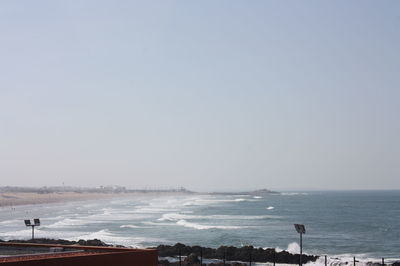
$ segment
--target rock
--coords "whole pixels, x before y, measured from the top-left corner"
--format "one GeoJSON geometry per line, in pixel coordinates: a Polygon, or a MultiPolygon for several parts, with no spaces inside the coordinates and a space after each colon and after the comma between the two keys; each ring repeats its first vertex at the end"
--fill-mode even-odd
{"type": "Polygon", "coordinates": [[[58,239],[36,238],[38,239],[30,240],[11,240],[7,242],[16,243],[29,243],[48,244],[52,244],[69,245],[73,245],[92,246],[110,246],[100,240],[96,239],[90,240],[82,240],[82,239],[77,242],[78,241],[72,241],[60,239],[58,239]]]}
{"type": "MultiPolygon", "coordinates": [[[[199,246],[186,246],[180,243],[173,246],[165,245],[161,245],[157,247],[160,257],[174,256],[178,256],[180,251],[182,256],[187,256],[193,253],[199,256],[202,250],[203,258],[212,259],[223,259],[224,257],[229,261],[237,261],[248,262],[250,259],[254,262],[271,262],[275,261],[277,263],[294,264],[298,264],[300,258],[300,254],[292,254],[286,251],[275,252],[275,249],[264,249],[260,248],[256,249],[252,246],[246,246],[238,248],[230,246],[231,247],[223,246],[216,249],[210,248],[203,248],[199,246]]],[[[317,260],[318,256],[307,255],[303,255],[302,258],[303,263],[312,262],[317,260]]]]}
{"type": "Polygon", "coordinates": [[[109,246],[100,240],[98,239],[94,239],[92,240],[79,240],[78,243],[79,245],[88,246],[109,246]]]}
{"type": "Polygon", "coordinates": [[[184,264],[188,265],[192,265],[199,264],[200,262],[199,258],[198,258],[197,254],[193,253],[191,253],[191,254],[187,256],[184,260],[184,264]]]}
{"type": "Polygon", "coordinates": [[[158,266],[169,266],[172,264],[167,260],[159,260],[158,262],[158,266]]]}

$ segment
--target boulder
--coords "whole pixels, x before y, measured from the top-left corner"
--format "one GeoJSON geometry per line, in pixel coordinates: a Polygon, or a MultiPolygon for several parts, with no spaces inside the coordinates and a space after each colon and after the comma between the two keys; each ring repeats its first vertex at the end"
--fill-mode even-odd
{"type": "Polygon", "coordinates": [[[192,253],[191,254],[187,256],[184,260],[184,264],[189,265],[195,265],[200,263],[200,261],[197,255],[198,254],[192,253]]]}

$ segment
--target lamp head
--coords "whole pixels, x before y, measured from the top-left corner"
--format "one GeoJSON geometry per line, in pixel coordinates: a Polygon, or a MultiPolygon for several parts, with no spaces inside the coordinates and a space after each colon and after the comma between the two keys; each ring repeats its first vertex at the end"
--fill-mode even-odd
{"type": "Polygon", "coordinates": [[[301,234],[305,234],[306,233],[305,226],[301,224],[294,224],[296,231],[301,234]]]}

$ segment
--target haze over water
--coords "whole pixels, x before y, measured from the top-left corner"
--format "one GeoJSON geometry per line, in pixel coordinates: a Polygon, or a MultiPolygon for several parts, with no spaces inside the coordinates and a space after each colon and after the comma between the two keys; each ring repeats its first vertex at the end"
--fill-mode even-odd
{"type": "Polygon", "coordinates": [[[304,249],[306,253],[339,257],[343,260],[354,255],[361,259],[376,258],[399,258],[400,250],[400,230],[398,221],[400,220],[400,191],[349,191],[345,192],[318,192],[286,193],[261,197],[246,195],[194,195],[147,197],[81,202],[73,202],[62,204],[51,204],[32,207],[28,206],[17,206],[13,211],[8,207],[0,208],[0,239],[30,238],[30,230],[25,228],[22,220],[28,217],[40,217],[43,225],[37,229],[37,237],[63,238],[72,240],[97,238],[111,244],[120,244],[141,247],[155,246],[161,244],[173,244],[180,242],[185,244],[215,247],[222,245],[266,247],[272,247],[298,252],[298,235],[293,227],[293,223],[304,223],[307,230],[304,240],[304,249]]]}

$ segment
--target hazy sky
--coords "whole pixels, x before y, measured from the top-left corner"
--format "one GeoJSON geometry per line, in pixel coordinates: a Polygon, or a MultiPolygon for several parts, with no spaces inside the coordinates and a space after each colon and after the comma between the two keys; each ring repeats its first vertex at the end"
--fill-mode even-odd
{"type": "Polygon", "coordinates": [[[0,185],[76,185],[91,186],[117,184],[135,188],[184,186],[192,190],[299,189],[400,189],[400,1],[280,1],[58,1],[2,0],[0,7],[0,185]]]}

